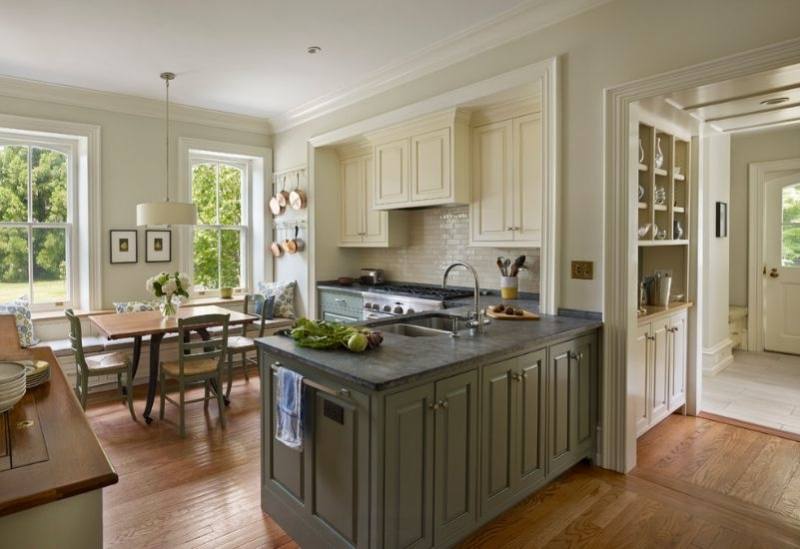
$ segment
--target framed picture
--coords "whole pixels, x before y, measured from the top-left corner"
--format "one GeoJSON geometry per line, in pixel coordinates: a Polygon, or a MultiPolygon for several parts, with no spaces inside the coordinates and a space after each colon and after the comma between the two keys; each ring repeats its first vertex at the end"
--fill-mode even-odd
{"type": "Polygon", "coordinates": [[[171,262],[171,230],[146,230],[146,262],[150,263],[171,262]]]}
{"type": "Polygon", "coordinates": [[[113,264],[138,263],[138,253],[137,230],[110,230],[110,262],[113,264]]]}
{"type": "Polygon", "coordinates": [[[724,238],[728,236],[728,220],[727,203],[723,202],[716,202],[716,238],[724,238]]]}

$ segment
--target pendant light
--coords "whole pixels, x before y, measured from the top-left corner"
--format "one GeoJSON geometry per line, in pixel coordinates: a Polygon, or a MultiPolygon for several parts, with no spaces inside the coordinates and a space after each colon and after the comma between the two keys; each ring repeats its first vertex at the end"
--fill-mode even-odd
{"type": "Polygon", "coordinates": [[[175,73],[165,72],[159,76],[165,81],[166,87],[166,176],[165,180],[166,188],[165,201],[144,203],[138,204],[136,210],[138,226],[159,225],[196,225],[196,207],[194,203],[176,202],[171,202],[169,195],[169,161],[170,153],[169,130],[169,84],[175,77],[175,73]]]}

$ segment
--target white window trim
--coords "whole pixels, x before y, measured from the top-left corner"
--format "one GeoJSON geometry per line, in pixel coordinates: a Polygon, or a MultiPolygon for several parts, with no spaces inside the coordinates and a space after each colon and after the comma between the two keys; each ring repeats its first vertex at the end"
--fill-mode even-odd
{"type": "MultiPolygon", "coordinates": [[[[246,290],[251,290],[258,281],[271,281],[273,277],[272,261],[267,261],[266,252],[268,236],[266,211],[264,205],[268,199],[267,183],[271,177],[272,169],[272,152],[269,148],[228,143],[201,139],[179,137],[178,142],[178,179],[179,183],[178,196],[181,201],[191,202],[191,160],[205,156],[215,160],[227,157],[236,163],[247,164],[245,188],[243,194],[242,223],[247,234],[247,245],[244,250],[243,265],[244,278],[242,282],[246,290]]],[[[178,260],[181,271],[188,273],[193,272],[192,249],[192,227],[179,227],[178,231],[178,260]]],[[[208,290],[205,295],[217,295],[219,290],[208,290]]]]}
{"type": "MultiPolygon", "coordinates": [[[[72,230],[67,239],[69,249],[67,254],[69,263],[67,276],[70,287],[70,306],[87,310],[102,308],[102,263],[100,171],[101,165],[100,151],[101,143],[100,126],[0,114],[0,135],[15,140],[24,140],[30,143],[39,142],[44,145],[69,146],[73,160],[70,171],[69,217],[67,223],[71,224],[72,230]]],[[[60,307],[50,306],[49,310],[60,307]]]]}

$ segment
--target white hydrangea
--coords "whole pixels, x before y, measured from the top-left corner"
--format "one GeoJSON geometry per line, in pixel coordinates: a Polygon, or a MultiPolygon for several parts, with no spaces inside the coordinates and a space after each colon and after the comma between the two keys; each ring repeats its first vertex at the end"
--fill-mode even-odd
{"type": "Polygon", "coordinates": [[[162,293],[168,296],[176,292],[177,288],[177,284],[174,278],[170,278],[165,282],[161,285],[162,293]]]}
{"type": "Polygon", "coordinates": [[[182,288],[188,290],[190,285],[190,280],[187,274],[183,273],[179,273],[178,279],[182,288]]]}
{"type": "Polygon", "coordinates": [[[146,281],[145,285],[146,289],[149,293],[154,294],[155,289],[154,284],[154,279],[155,278],[151,277],[146,280],[146,281]]]}

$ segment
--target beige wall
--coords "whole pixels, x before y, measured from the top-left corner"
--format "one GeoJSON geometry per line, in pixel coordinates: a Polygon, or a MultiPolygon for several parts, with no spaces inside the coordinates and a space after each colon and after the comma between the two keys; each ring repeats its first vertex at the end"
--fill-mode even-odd
{"type": "MultiPolygon", "coordinates": [[[[101,126],[102,266],[103,306],[107,307],[114,301],[143,298],[148,297],[143,284],[146,278],[159,271],[178,268],[179,241],[174,230],[172,240],[173,261],[169,263],[148,264],[144,262],[144,229],[138,231],[139,263],[113,266],[109,262],[109,229],[136,229],[135,207],[137,203],[163,199],[164,191],[165,150],[164,143],[164,119],[125,114],[103,110],[70,106],[47,102],[4,97],[0,97],[0,113],[22,116],[97,125],[101,126]]],[[[172,197],[177,196],[177,141],[180,136],[256,146],[271,146],[271,137],[265,134],[258,134],[182,122],[173,122],[171,132],[171,165],[172,197]]]]}
{"type": "Polygon", "coordinates": [[[730,219],[730,304],[747,307],[748,293],[747,273],[748,267],[748,179],[749,163],[800,158],[800,126],[796,126],[765,131],[733,134],[731,146],[731,176],[730,219]]]}
{"type": "Polygon", "coordinates": [[[717,238],[715,230],[716,218],[715,214],[716,202],[730,202],[730,140],[730,134],[704,136],[702,145],[704,189],[706,193],[704,199],[703,226],[703,348],[708,349],[714,348],[729,337],[728,321],[729,295],[728,284],[730,238],[717,238]]]}
{"type": "Polygon", "coordinates": [[[603,90],[607,87],[796,37],[800,18],[800,3],[791,0],[617,0],[516,41],[275,136],[274,143],[276,170],[306,162],[306,141],[313,136],[556,55],[561,59],[560,216],[561,233],[558,240],[561,276],[559,306],[564,307],[600,311],[602,307],[603,199],[603,90]],[[596,277],[591,281],[568,279],[569,263],[572,259],[594,260],[596,277]]]}
{"type": "MultiPolygon", "coordinates": [[[[469,227],[468,206],[460,207],[423,209],[408,212],[408,244],[402,248],[378,248],[362,249],[356,266],[383,268],[389,280],[441,284],[443,271],[454,261],[465,261],[475,267],[482,288],[500,288],[500,275],[496,263],[497,256],[503,256],[512,260],[520,255],[527,255],[526,264],[531,270],[523,270],[519,277],[520,291],[539,292],[539,249],[503,249],[483,247],[468,247],[469,227]]],[[[449,276],[449,284],[471,287],[473,283],[472,275],[463,269],[456,269],[449,276]]],[[[355,270],[349,274],[359,274],[355,270]]]]}

